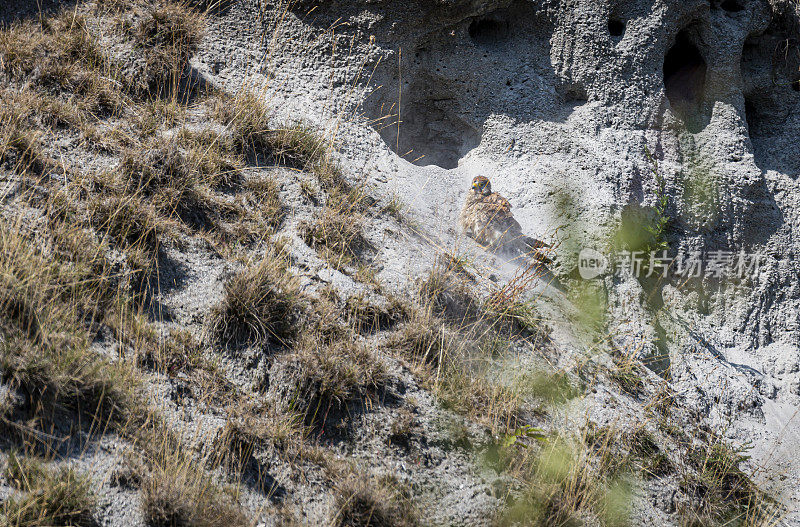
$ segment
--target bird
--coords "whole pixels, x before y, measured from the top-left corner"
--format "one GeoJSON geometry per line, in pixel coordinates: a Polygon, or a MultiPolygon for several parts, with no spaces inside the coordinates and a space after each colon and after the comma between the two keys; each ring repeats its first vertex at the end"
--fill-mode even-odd
{"type": "Polygon", "coordinates": [[[498,193],[492,192],[490,180],[484,176],[478,176],[473,179],[471,188],[467,195],[466,200],[459,216],[459,223],[465,234],[484,246],[496,251],[514,256],[528,256],[541,263],[552,263],[545,251],[551,246],[546,243],[523,234],[520,224],[514,219],[509,201],[498,193]]]}

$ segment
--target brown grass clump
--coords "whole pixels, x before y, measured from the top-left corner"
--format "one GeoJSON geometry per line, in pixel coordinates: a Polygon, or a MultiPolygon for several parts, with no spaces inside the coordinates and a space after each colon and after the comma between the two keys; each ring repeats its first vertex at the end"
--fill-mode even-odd
{"type": "Polygon", "coordinates": [[[384,331],[409,318],[411,310],[410,306],[397,297],[391,295],[381,303],[366,298],[364,294],[358,294],[347,299],[345,306],[349,325],[359,332],[384,331]]]}
{"type": "Polygon", "coordinates": [[[85,477],[78,475],[71,467],[54,470],[47,467],[38,459],[11,452],[8,457],[4,475],[8,482],[23,493],[21,497],[11,497],[2,504],[3,525],[30,526],[67,525],[78,527],[93,527],[97,525],[93,517],[94,501],[90,491],[90,481],[85,477]]]}
{"type": "Polygon", "coordinates": [[[468,272],[463,261],[449,254],[444,254],[439,256],[425,279],[421,281],[418,292],[419,301],[425,310],[444,320],[449,324],[460,329],[468,329],[482,318],[480,298],[473,292],[477,282],[473,275],[468,272]]]}
{"type": "Polygon", "coordinates": [[[162,373],[173,376],[179,373],[191,374],[197,370],[204,370],[213,373],[216,369],[213,363],[207,358],[201,345],[193,333],[187,330],[172,330],[162,343],[148,341],[147,346],[141,346],[139,359],[140,363],[162,373]]]}
{"type": "Polygon", "coordinates": [[[339,527],[400,527],[419,525],[418,514],[411,501],[410,494],[389,478],[378,478],[366,476],[362,474],[352,474],[339,480],[334,488],[335,496],[335,507],[330,524],[339,527]]]}
{"type": "Polygon", "coordinates": [[[20,174],[26,174],[43,175],[49,167],[50,163],[43,151],[40,139],[41,135],[30,125],[13,105],[13,100],[7,103],[4,101],[0,102],[0,168],[5,168],[20,174]]]}
{"type": "Polygon", "coordinates": [[[361,262],[365,253],[373,248],[370,243],[364,236],[363,229],[363,219],[356,214],[346,214],[326,206],[317,218],[311,222],[304,222],[300,227],[300,233],[304,241],[315,250],[334,268],[343,271],[361,262]]]}
{"type": "Polygon", "coordinates": [[[194,459],[187,453],[185,448],[174,440],[170,433],[159,435],[144,436],[150,442],[145,445],[145,458],[134,461],[134,472],[141,482],[142,506],[146,524],[155,527],[181,526],[226,527],[249,526],[251,523],[234,497],[213,484],[209,476],[203,469],[203,462],[194,459]]]}
{"type": "MultiPolygon", "coordinates": [[[[33,418],[41,420],[43,426],[64,414],[78,412],[104,419],[124,417],[132,402],[133,376],[124,366],[110,364],[89,349],[91,322],[99,322],[110,313],[122,309],[126,301],[114,287],[108,276],[94,274],[108,269],[99,248],[94,253],[83,238],[62,239],[58,245],[42,236],[36,244],[19,232],[19,226],[10,227],[2,223],[0,231],[0,311],[4,315],[0,327],[3,337],[0,353],[0,369],[4,382],[21,396],[20,403],[6,409],[10,419],[33,418]],[[43,241],[48,253],[39,252],[43,241]]],[[[80,236],[72,231],[63,236],[80,236]]]]}
{"type": "Polygon", "coordinates": [[[719,438],[713,438],[705,444],[689,448],[686,463],[690,470],[684,472],[679,488],[690,497],[695,506],[682,508],[679,512],[687,523],[697,525],[739,524],[752,525],[773,525],[780,516],[780,506],[771,499],[741,470],[740,465],[749,458],[743,454],[744,449],[736,449],[726,444],[719,438]]]}
{"type": "Polygon", "coordinates": [[[197,174],[197,181],[212,188],[217,188],[238,182],[241,177],[240,171],[244,164],[243,158],[236,150],[232,140],[229,136],[210,129],[205,129],[201,131],[190,131],[184,128],[178,134],[178,142],[185,150],[188,164],[197,174]]]}
{"type": "Polygon", "coordinates": [[[348,189],[341,171],[331,158],[331,142],[309,126],[303,123],[274,123],[272,113],[259,94],[248,90],[241,90],[233,99],[218,93],[214,106],[214,116],[227,127],[238,150],[242,153],[255,157],[257,162],[268,160],[279,165],[302,170],[314,174],[320,186],[325,190],[348,189]]]}
{"type": "Polygon", "coordinates": [[[127,194],[150,199],[161,214],[167,217],[178,219],[186,226],[205,231],[219,230],[221,221],[237,214],[251,216],[234,204],[216,196],[213,191],[240,179],[241,160],[230,151],[230,146],[224,138],[210,131],[195,133],[183,131],[174,137],[156,136],[128,150],[124,155],[120,164],[119,185],[127,194]]]}
{"type": "Polygon", "coordinates": [[[301,298],[296,281],[287,271],[285,263],[280,256],[267,254],[257,263],[252,264],[239,272],[225,284],[225,295],[220,304],[215,307],[211,315],[209,326],[215,339],[222,344],[263,344],[270,342],[286,345],[292,340],[295,334],[295,322],[298,316],[299,304],[301,298]]]}
{"type": "Polygon", "coordinates": [[[222,463],[230,473],[239,477],[254,478],[256,485],[261,491],[269,493],[277,491],[271,477],[265,470],[263,458],[270,459],[272,453],[276,452],[284,459],[292,459],[301,454],[307,430],[302,421],[302,417],[290,412],[278,412],[273,406],[255,402],[248,396],[227,407],[227,422],[219,432],[214,443],[222,463]]]}
{"type": "MultiPolygon", "coordinates": [[[[16,118],[25,123],[40,130],[48,128],[57,130],[70,127],[75,128],[81,128],[85,123],[87,118],[82,100],[65,99],[46,92],[41,92],[29,89],[0,88],[0,97],[8,106],[3,106],[4,110],[10,108],[16,114],[16,118]]],[[[5,115],[0,121],[13,120],[14,115],[5,115]]]]}
{"type": "Polygon", "coordinates": [[[174,92],[180,82],[189,58],[196,50],[202,37],[203,20],[200,14],[181,4],[165,2],[160,2],[154,5],[145,7],[132,27],[127,29],[133,40],[136,51],[143,55],[144,62],[135,77],[129,77],[134,93],[145,93],[155,96],[163,96],[174,92]]]}
{"type": "Polygon", "coordinates": [[[276,232],[281,225],[285,216],[285,211],[279,195],[277,183],[273,180],[265,179],[247,180],[244,186],[248,192],[242,194],[240,200],[241,212],[237,222],[233,227],[234,235],[241,240],[250,241],[261,240],[276,232]]]}
{"type": "Polygon", "coordinates": [[[307,424],[317,424],[324,428],[330,412],[336,413],[346,409],[348,404],[357,400],[372,397],[385,384],[387,376],[383,363],[363,345],[348,339],[337,340],[329,344],[314,336],[309,336],[300,342],[297,350],[285,358],[273,383],[280,392],[279,398],[292,411],[304,416],[307,424]]]}
{"type": "Polygon", "coordinates": [[[140,191],[145,194],[151,194],[161,188],[167,187],[182,190],[193,187],[197,182],[196,175],[177,141],[162,137],[156,137],[125,153],[120,164],[121,180],[126,189],[130,192],[140,191]]]}
{"type": "Polygon", "coordinates": [[[128,249],[141,249],[152,258],[157,254],[161,236],[163,232],[162,225],[153,209],[134,197],[116,194],[112,194],[105,197],[100,197],[90,204],[90,220],[93,227],[100,233],[106,236],[121,248],[128,249]]]}
{"type": "Polygon", "coordinates": [[[386,348],[392,352],[416,364],[427,364],[435,367],[448,361],[455,352],[456,336],[448,330],[444,322],[418,312],[412,316],[410,320],[389,336],[385,344],[386,348]]]}
{"type": "Polygon", "coordinates": [[[19,82],[29,82],[33,89],[56,93],[67,99],[82,114],[97,116],[106,116],[120,113],[124,107],[125,101],[120,89],[114,82],[114,69],[101,50],[84,17],[69,11],[55,17],[43,19],[39,22],[27,21],[14,25],[0,34],[0,53],[3,57],[2,70],[10,79],[19,82]]]}

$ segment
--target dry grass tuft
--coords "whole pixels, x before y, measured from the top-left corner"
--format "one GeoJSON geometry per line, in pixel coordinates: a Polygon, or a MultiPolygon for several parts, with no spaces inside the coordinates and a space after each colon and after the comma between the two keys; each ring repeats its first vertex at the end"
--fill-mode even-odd
{"type": "Polygon", "coordinates": [[[117,194],[111,194],[105,197],[100,197],[90,204],[90,220],[93,227],[102,235],[106,236],[121,248],[142,251],[152,259],[157,255],[161,236],[163,232],[162,224],[153,209],[134,197],[117,194]]]}
{"type": "Polygon", "coordinates": [[[302,422],[302,417],[290,412],[279,412],[272,406],[254,402],[251,398],[242,399],[227,407],[228,420],[215,439],[215,448],[219,451],[220,460],[229,473],[242,477],[254,477],[256,485],[261,491],[269,493],[277,491],[271,478],[264,468],[264,463],[260,460],[265,457],[269,459],[272,453],[276,452],[285,459],[293,459],[301,453],[304,445],[303,441],[307,432],[302,422]]]}
{"type": "Polygon", "coordinates": [[[363,293],[348,298],[345,304],[349,325],[357,331],[362,333],[388,330],[397,324],[408,319],[412,311],[411,306],[399,298],[391,295],[380,303],[369,299],[363,293]]]}
{"type": "Polygon", "coordinates": [[[473,325],[482,318],[481,301],[474,292],[474,288],[477,283],[475,279],[466,269],[464,262],[449,254],[444,254],[439,256],[425,279],[421,281],[418,292],[419,301],[424,308],[435,316],[460,329],[466,329],[473,325]]]}
{"type": "Polygon", "coordinates": [[[243,154],[254,156],[257,161],[267,161],[312,173],[324,190],[348,189],[341,171],[331,158],[331,142],[304,123],[273,123],[273,114],[257,93],[243,89],[233,99],[218,93],[214,105],[214,116],[227,127],[238,150],[243,154]]]}
{"type": "Polygon", "coordinates": [[[286,264],[279,255],[267,254],[257,263],[251,264],[239,272],[225,284],[225,295],[220,304],[215,307],[210,317],[209,327],[214,338],[223,345],[264,344],[270,342],[286,345],[294,338],[296,329],[295,323],[299,315],[301,297],[296,280],[287,272],[286,264]]]}
{"type": "Polygon", "coordinates": [[[40,420],[43,427],[65,414],[80,412],[104,420],[111,418],[123,419],[131,405],[134,378],[124,366],[110,364],[89,349],[91,324],[100,322],[109,313],[123,309],[127,301],[114,287],[108,276],[94,274],[98,269],[103,273],[110,269],[98,247],[95,253],[78,232],[68,231],[63,235],[72,237],[54,241],[42,236],[37,244],[19,232],[19,226],[10,227],[2,223],[0,230],[0,309],[4,316],[0,328],[4,338],[0,349],[0,369],[4,382],[19,395],[19,403],[7,409],[5,427],[17,430],[12,421],[23,418],[40,420]]]}
{"type": "Polygon", "coordinates": [[[47,467],[38,459],[11,452],[8,457],[4,475],[9,483],[23,493],[21,497],[11,497],[4,502],[2,508],[3,525],[30,526],[66,525],[78,527],[93,527],[97,525],[93,517],[94,501],[90,491],[90,481],[85,477],[79,475],[71,468],[56,470],[47,467]]]}
{"type": "Polygon", "coordinates": [[[181,4],[165,2],[146,7],[141,12],[134,26],[127,31],[133,38],[136,51],[143,55],[144,62],[137,76],[129,78],[134,92],[159,97],[174,93],[180,82],[189,58],[196,50],[202,37],[203,16],[181,4]]]}
{"type": "Polygon", "coordinates": [[[390,478],[379,478],[366,476],[362,474],[351,474],[338,481],[335,487],[335,510],[330,524],[339,527],[354,527],[358,526],[383,527],[400,527],[418,525],[418,514],[413,505],[409,493],[390,478]]]}
{"type": "Polygon", "coordinates": [[[67,120],[65,124],[78,125],[89,116],[98,117],[119,114],[125,106],[125,97],[115,78],[115,68],[101,50],[97,41],[93,36],[85,18],[69,11],[55,17],[40,20],[39,22],[27,21],[15,25],[0,34],[0,54],[3,58],[1,65],[3,72],[12,80],[19,83],[27,83],[34,90],[42,90],[39,96],[40,103],[60,104],[67,103],[73,106],[74,118],[67,120]],[[52,94],[58,95],[60,99],[53,98],[52,94]]]}
{"type": "Polygon", "coordinates": [[[0,103],[0,168],[5,168],[19,174],[26,174],[43,175],[51,164],[44,153],[40,139],[41,134],[25,121],[18,109],[12,106],[16,101],[12,100],[8,104],[4,101],[0,103]]]}
{"type": "Polygon", "coordinates": [[[263,239],[278,230],[282,223],[285,216],[285,211],[279,195],[278,186],[274,180],[266,179],[253,179],[246,181],[244,187],[248,192],[242,196],[241,201],[242,209],[247,212],[240,215],[238,222],[233,228],[234,232],[238,238],[246,241],[263,239]]]}
{"type": "Polygon", "coordinates": [[[340,210],[325,206],[316,219],[311,222],[303,222],[300,227],[300,234],[305,242],[319,253],[321,257],[337,270],[345,271],[363,261],[365,253],[372,249],[370,242],[364,237],[363,220],[358,214],[342,213],[340,210]]]}
{"type": "Polygon", "coordinates": [[[284,358],[276,375],[275,386],[282,386],[278,397],[290,411],[304,416],[305,422],[324,428],[331,411],[335,414],[346,410],[349,403],[373,397],[385,385],[387,378],[385,367],[378,357],[363,345],[348,338],[338,339],[330,343],[315,335],[307,335],[298,345],[295,351],[284,358]]]}
{"type": "Polygon", "coordinates": [[[740,524],[751,525],[771,525],[780,515],[780,507],[762,491],[756,485],[740,468],[740,464],[749,459],[743,453],[746,449],[734,449],[718,438],[712,438],[706,444],[690,447],[686,459],[686,464],[691,470],[684,472],[679,487],[691,500],[694,505],[679,511],[684,520],[689,524],[700,525],[740,524]]]}
{"type": "Polygon", "coordinates": [[[163,343],[156,342],[157,337],[152,337],[146,346],[140,346],[139,364],[150,368],[156,371],[172,376],[182,373],[191,374],[197,370],[204,370],[214,375],[217,369],[215,365],[205,354],[201,344],[192,332],[187,330],[177,330],[173,329],[163,343]]]}
{"type": "Polygon", "coordinates": [[[455,352],[457,336],[448,330],[444,322],[419,312],[415,312],[409,321],[388,337],[385,347],[393,353],[406,359],[415,364],[427,364],[435,367],[449,360],[455,352]]]}
{"type": "Polygon", "coordinates": [[[146,525],[161,527],[183,525],[214,527],[225,527],[248,526],[252,523],[245,515],[235,498],[216,486],[202,467],[204,462],[193,459],[168,433],[161,437],[154,435],[149,438],[150,444],[145,445],[145,458],[133,461],[133,471],[141,482],[142,505],[146,525]]]}

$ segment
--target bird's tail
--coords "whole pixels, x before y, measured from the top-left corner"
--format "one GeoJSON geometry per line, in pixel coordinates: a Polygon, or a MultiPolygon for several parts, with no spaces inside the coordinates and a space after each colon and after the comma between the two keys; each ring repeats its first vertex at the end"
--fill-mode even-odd
{"type": "Polygon", "coordinates": [[[550,249],[551,245],[537,239],[531,237],[525,236],[524,241],[528,246],[532,250],[539,250],[550,249]]]}
{"type": "Polygon", "coordinates": [[[552,263],[552,260],[549,256],[549,249],[552,247],[548,244],[539,240],[527,236],[523,238],[525,246],[528,248],[527,255],[538,262],[546,265],[552,263]]]}

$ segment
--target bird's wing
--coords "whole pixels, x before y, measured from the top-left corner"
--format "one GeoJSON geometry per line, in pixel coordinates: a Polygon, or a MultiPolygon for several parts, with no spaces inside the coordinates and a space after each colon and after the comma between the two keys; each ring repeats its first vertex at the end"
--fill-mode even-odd
{"type": "Polygon", "coordinates": [[[511,205],[509,201],[497,193],[492,193],[484,199],[484,203],[486,203],[488,207],[494,211],[500,212],[510,215],[511,205]]]}

